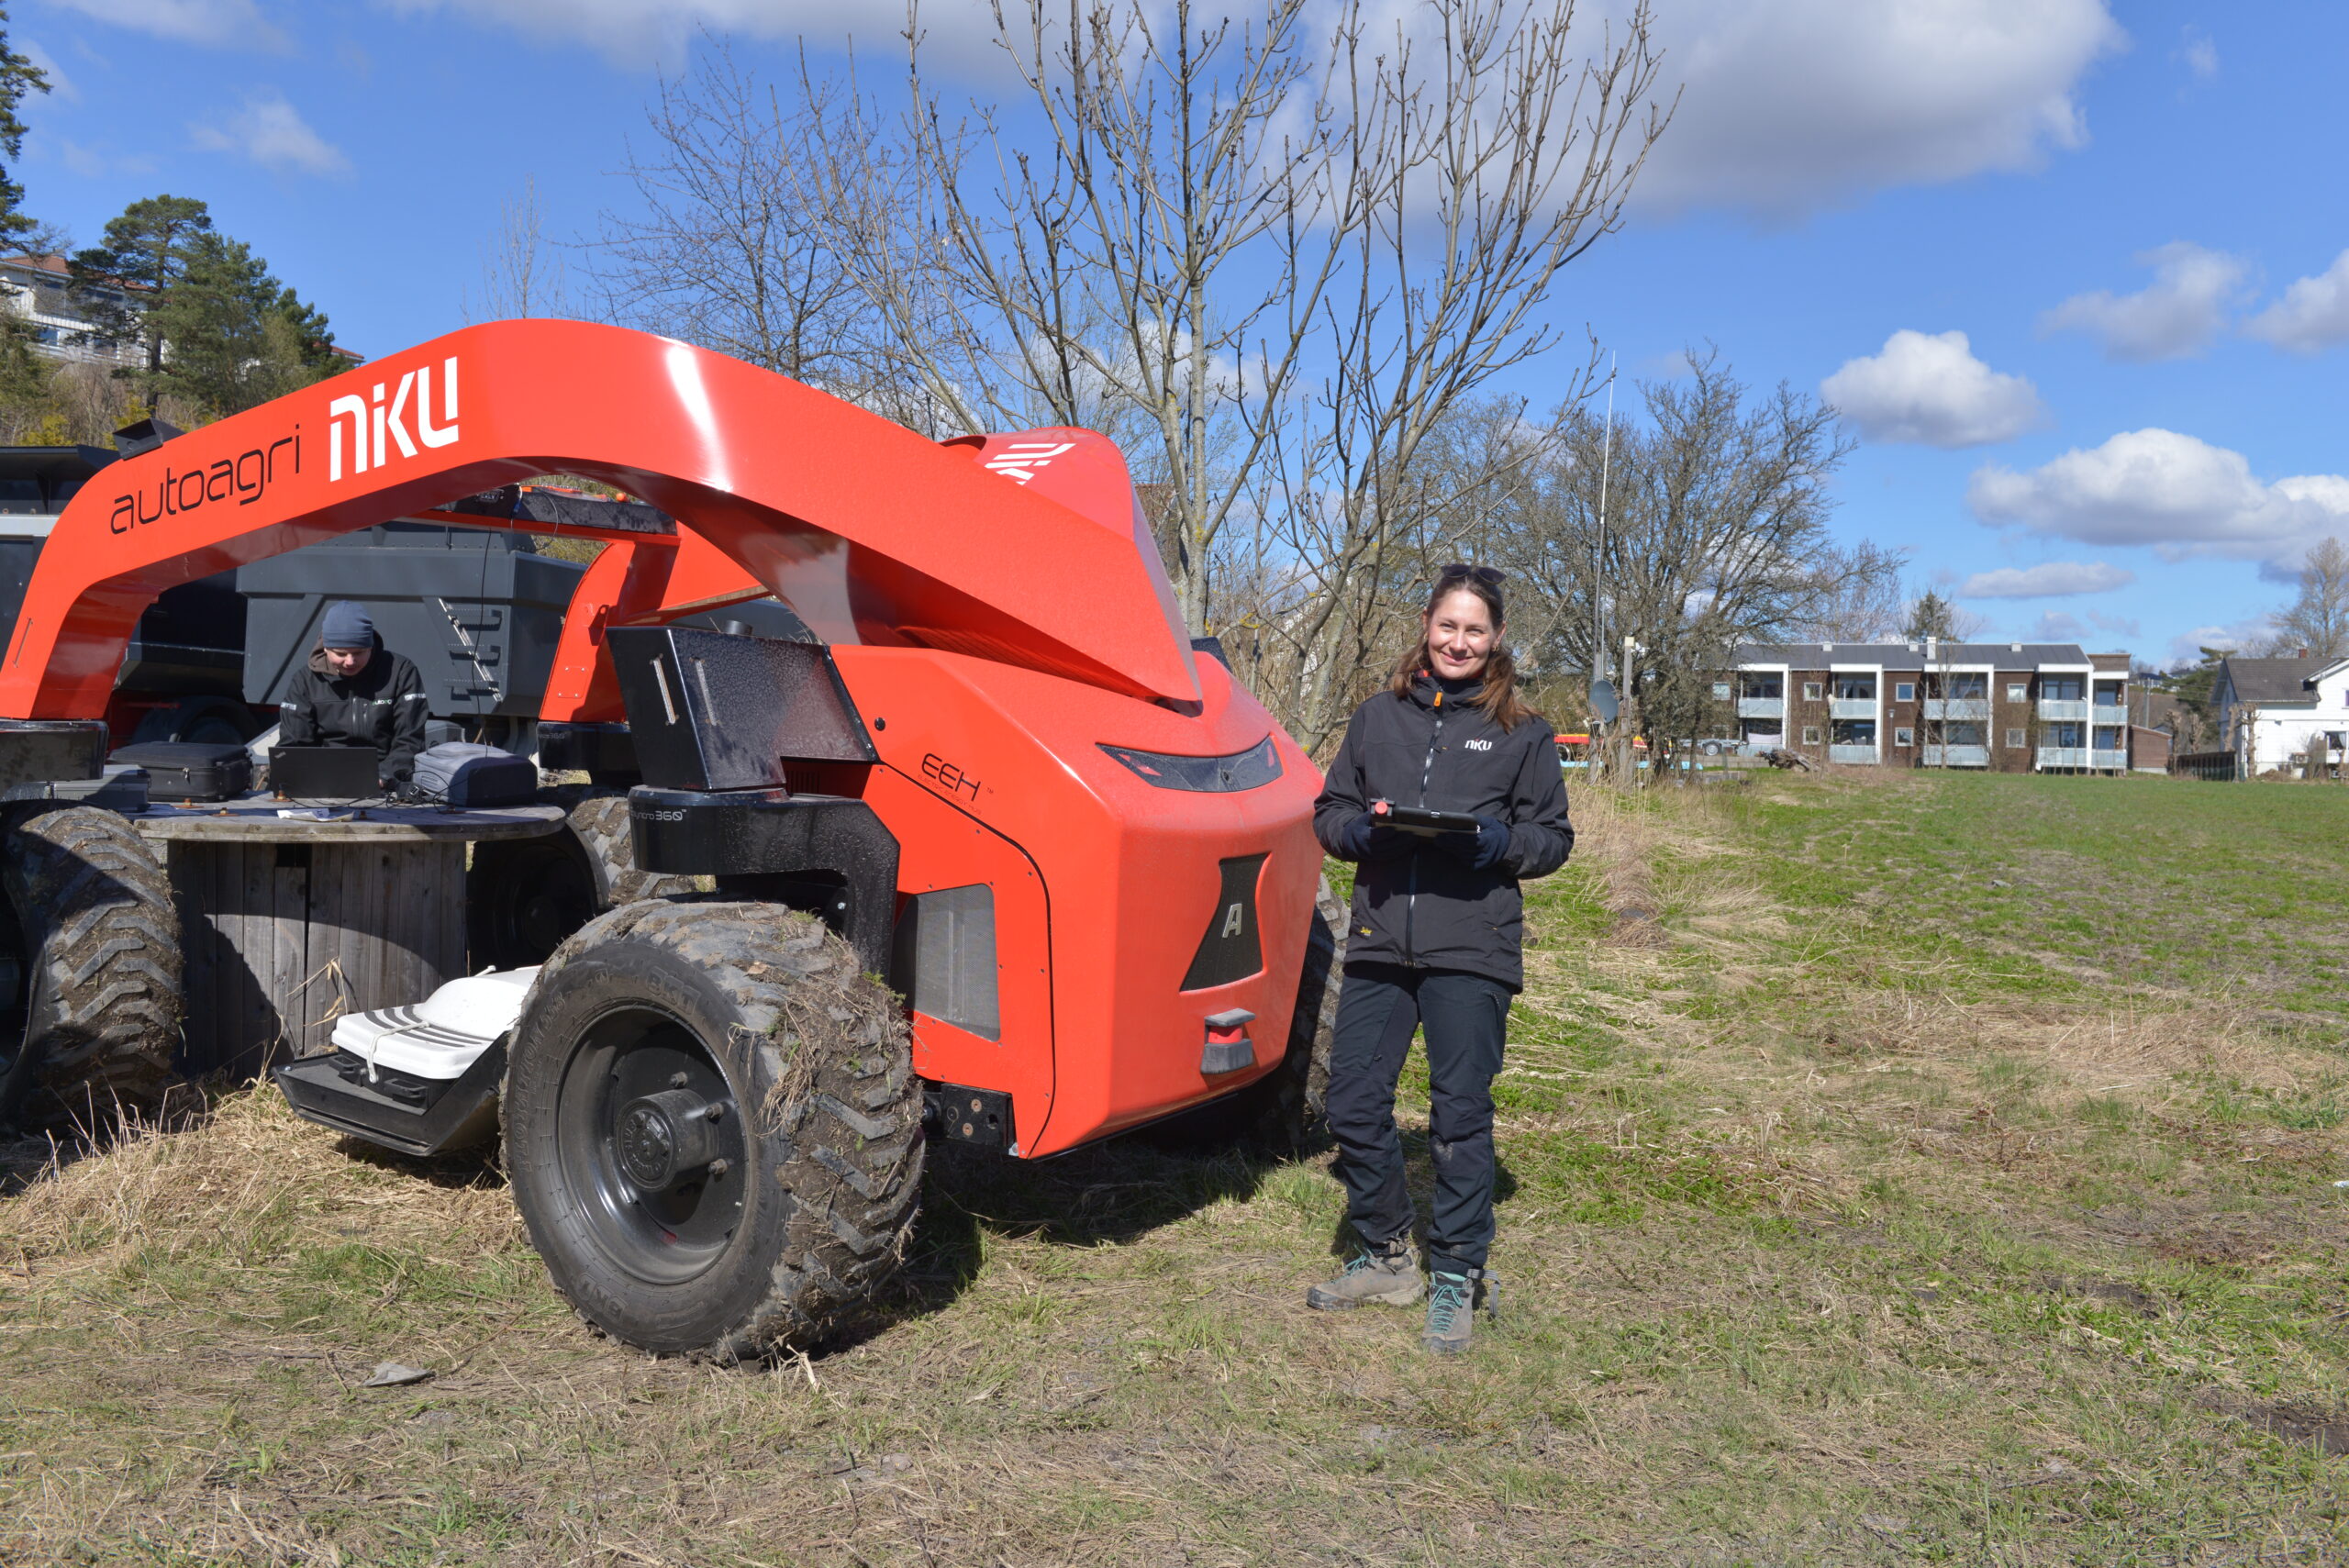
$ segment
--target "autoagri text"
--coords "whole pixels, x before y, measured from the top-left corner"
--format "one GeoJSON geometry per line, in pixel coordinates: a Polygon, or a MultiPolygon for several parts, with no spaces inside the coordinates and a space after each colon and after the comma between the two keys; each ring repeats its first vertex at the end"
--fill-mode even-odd
{"type": "Polygon", "coordinates": [[[109,523],[110,532],[124,535],[136,526],[154,523],[165,517],[195,512],[208,504],[225,503],[233,496],[240,506],[255,504],[277,478],[281,449],[291,447],[292,473],[301,472],[301,428],[296,424],[294,433],[229,458],[182,473],[168,466],[151,498],[145,484],[115,498],[109,523]]]}

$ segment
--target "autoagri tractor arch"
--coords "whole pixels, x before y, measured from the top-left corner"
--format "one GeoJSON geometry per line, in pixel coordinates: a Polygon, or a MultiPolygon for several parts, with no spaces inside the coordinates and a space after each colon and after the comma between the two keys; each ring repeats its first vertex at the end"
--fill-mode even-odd
{"type": "Polygon", "coordinates": [[[1097,434],[1062,428],[935,442],[807,386],[692,346],[618,328],[537,319],[471,327],[126,458],[66,506],[39,559],[0,671],[0,717],[99,718],[139,614],[161,589],[396,517],[501,527],[444,507],[498,486],[562,472],[607,483],[669,514],[679,532],[659,539],[574,528],[611,541],[574,598],[543,717],[618,718],[606,626],[654,625],[763,593],[783,599],[820,642],[869,743],[870,760],[790,773],[790,792],[861,799],[899,843],[895,896],[964,912],[985,888],[992,915],[956,913],[928,929],[991,945],[996,1012],[914,1017],[913,1067],[922,1078],[1007,1095],[1019,1154],[1047,1154],[1228,1093],[1276,1067],[1303,968],[1320,860],[1308,823],[1319,772],[1220,663],[1194,653],[1121,455],[1097,434]],[[1199,980],[1195,957],[1251,898],[1248,961],[1199,980]],[[1209,1029],[1241,1016],[1263,1046],[1245,1067],[1223,1062],[1209,1029]],[[1245,759],[1250,783],[1197,784],[1193,761],[1245,759]]]}

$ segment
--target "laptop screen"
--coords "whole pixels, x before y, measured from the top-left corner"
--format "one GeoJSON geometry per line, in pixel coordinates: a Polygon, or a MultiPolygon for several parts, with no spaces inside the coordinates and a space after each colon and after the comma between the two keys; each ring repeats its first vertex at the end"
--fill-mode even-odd
{"type": "Polygon", "coordinates": [[[294,799],[350,800],[381,795],[375,751],[373,747],[273,746],[270,754],[270,787],[275,793],[294,799]]]}

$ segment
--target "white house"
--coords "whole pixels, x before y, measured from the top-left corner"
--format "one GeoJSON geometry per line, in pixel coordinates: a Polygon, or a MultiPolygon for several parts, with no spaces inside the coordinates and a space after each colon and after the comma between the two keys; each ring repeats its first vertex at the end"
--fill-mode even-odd
{"type": "MultiPolygon", "coordinates": [[[[70,290],[70,271],[63,257],[21,255],[0,256],[0,307],[26,319],[32,326],[35,351],[48,358],[109,364],[134,364],[143,361],[143,350],[137,342],[108,338],[86,315],[82,302],[70,290]]],[[[95,295],[106,303],[120,304],[126,296],[121,290],[95,289],[95,295]]],[[[135,290],[127,296],[135,306],[140,299],[135,290]]]]}
{"type": "Polygon", "coordinates": [[[2322,741],[2337,753],[2349,749],[2349,659],[2327,662],[2309,659],[2249,659],[2231,657],[2222,662],[2211,695],[2221,732],[2245,776],[2292,767],[2312,743],[2322,741]]]}

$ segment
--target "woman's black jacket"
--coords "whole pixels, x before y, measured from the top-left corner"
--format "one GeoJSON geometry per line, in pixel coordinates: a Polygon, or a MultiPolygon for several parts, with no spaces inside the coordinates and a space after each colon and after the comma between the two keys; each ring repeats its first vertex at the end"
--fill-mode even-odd
{"type": "Polygon", "coordinates": [[[1508,825],[1509,843],[1500,863],[1482,870],[1431,840],[1384,831],[1356,873],[1347,959],[1477,973],[1518,988],[1522,984],[1520,878],[1546,875],[1565,862],[1574,840],[1554,733],[1547,722],[1531,717],[1506,731],[1482,710],[1422,676],[1406,695],[1382,692],[1356,709],[1315,807],[1314,826],[1324,850],[1339,854],[1341,833],[1375,800],[1490,817],[1508,825]]]}

